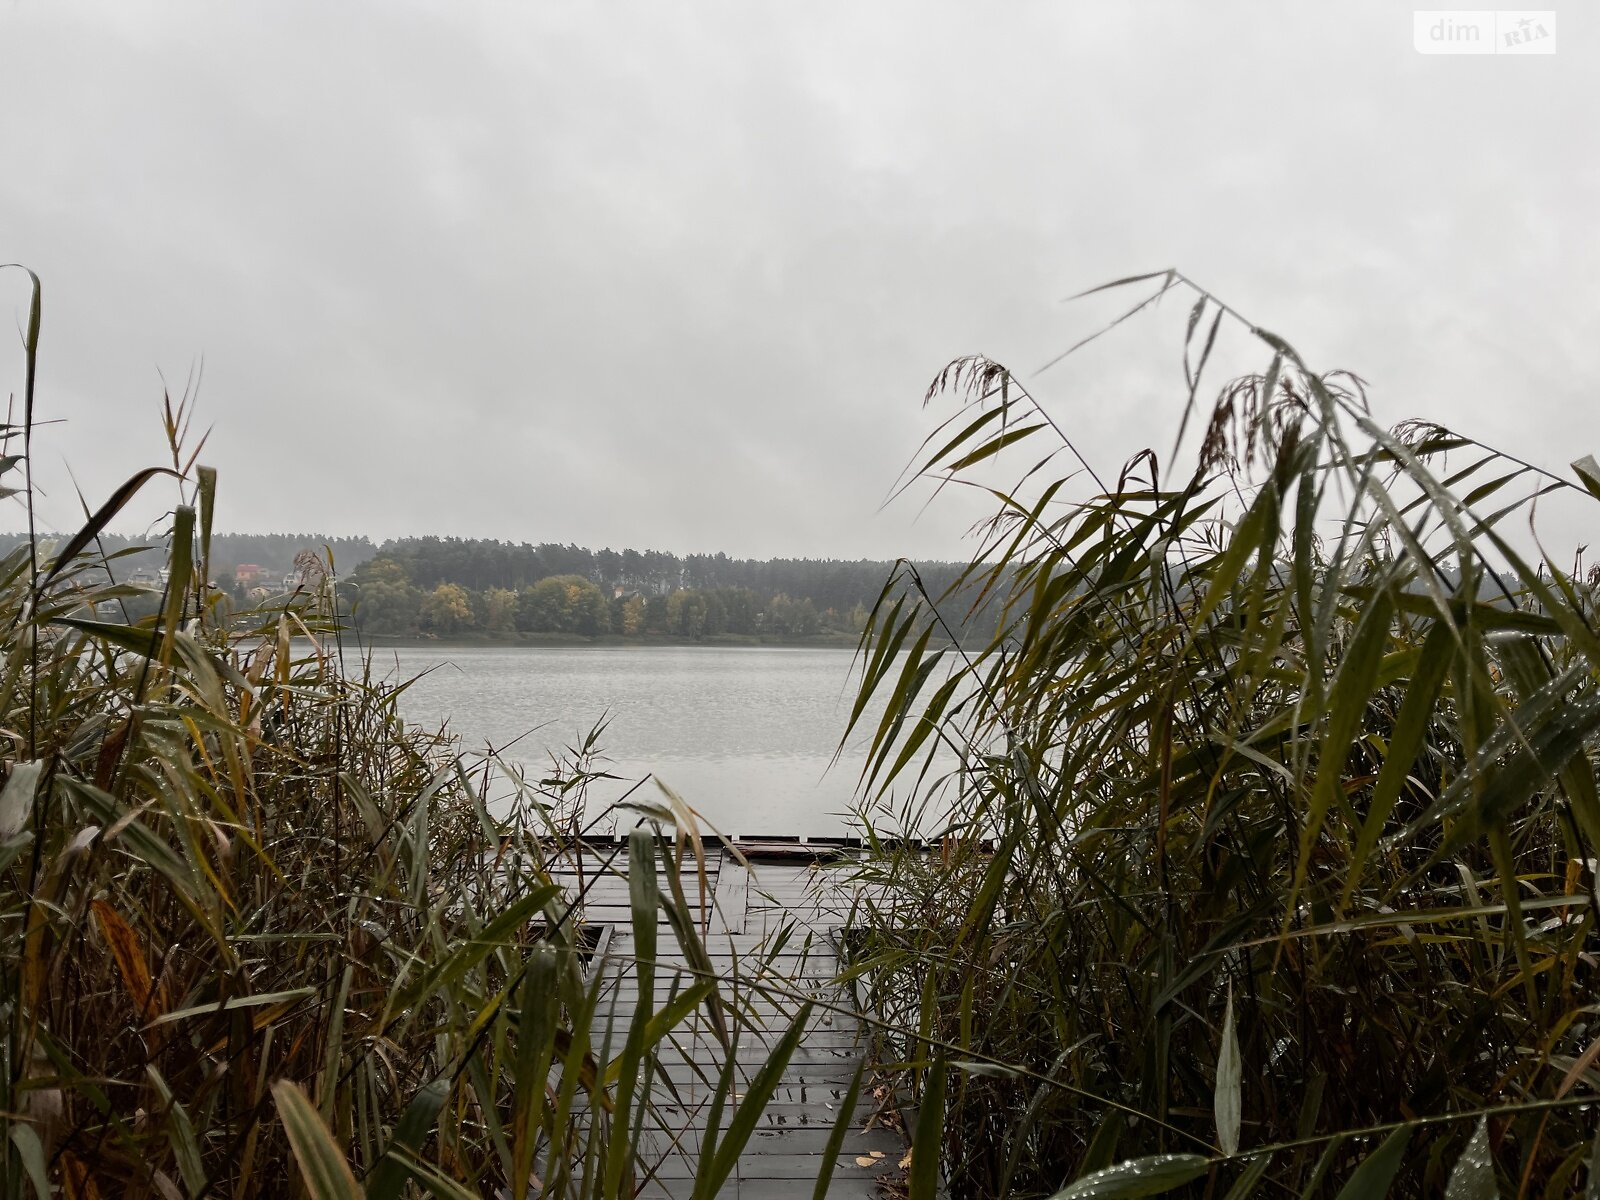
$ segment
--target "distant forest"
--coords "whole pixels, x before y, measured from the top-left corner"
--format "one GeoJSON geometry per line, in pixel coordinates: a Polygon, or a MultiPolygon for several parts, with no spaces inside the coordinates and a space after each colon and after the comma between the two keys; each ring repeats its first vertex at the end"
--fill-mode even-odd
{"type": "MultiPolygon", "coordinates": [[[[356,626],[372,634],[453,636],[471,633],[600,636],[800,640],[831,634],[859,635],[893,568],[888,561],[814,559],[733,559],[724,554],[675,555],[661,551],[593,550],[577,546],[426,537],[388,542],[348,577],[356,626]]],[[[919,564],[925,583],[937,594],[958,577],[960,563],[919,564]]],[[[965,606],[952,604],[950,616],[959,619],[965,606]]]]}
{"type": "MultiPolygon", "coordinates": [[[[283,534],[214,534],[211,548],[212,582],[242,604],[261,600],[294,573],[298,553],[332,551],[340,589],[359,631],[376,635],[435,637],[545,635],[747,639],[785,641],[859,634],[894,565],[888,561],[815,559],[733,559],[724,554],[677,555],[655,550],[592,550],[574,545],[513,543],[493,540],[428,537],[398,539],[375,545],[365,537],[283,534]]],[[[166,558],[163,545],[107,534],[101,540],[105,553],[127,552],[116,560],[119,579],[158,568],[166,558]]],[[[927,587],[937,596],[960,574],[962,564],[932,562],[917,565],[927,587]]],[[[964,602],[947,605],[946,618],[972,636],[989,630],[968,619],[964,602]]],[[[26,544],[26,534],[0,534],[0,553],[26,544]]]]}

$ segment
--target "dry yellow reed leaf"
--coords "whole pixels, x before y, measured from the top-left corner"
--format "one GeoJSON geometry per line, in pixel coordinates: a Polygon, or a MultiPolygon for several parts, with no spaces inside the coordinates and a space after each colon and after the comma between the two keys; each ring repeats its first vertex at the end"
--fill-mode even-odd
{"type": "Polygon", "coordinates": [[[70,1152],[63,1152],[59,1159],[63,1191],[66,1200],[100,1200],[101,1194],[88,1167],[70,1152]]]}
{"type": "Polygon", "coordinates": [[[125,988],[141,1020],[146,1021],[161,1014],[153,1004],[153,984],[143,947],[136,933],[119,913],[105,900],[95,900],[91,906],[98,926],[116,963],[125,988]]]}

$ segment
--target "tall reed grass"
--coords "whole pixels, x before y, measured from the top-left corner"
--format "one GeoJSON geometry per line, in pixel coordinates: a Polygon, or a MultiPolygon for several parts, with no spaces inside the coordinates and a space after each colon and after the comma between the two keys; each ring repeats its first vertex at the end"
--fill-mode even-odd
{"type": "MultiPolygon", "coordinates": [[[[698,914],[707,897],[686,895],[678,877],[701,851],[682,807],[644,805],[624,859],[636,936],[635,997],[613,1015],[628,1032],[620,1048],[595,1039],[606,971],[584,971],[583,894],[558,882],[556,868],[576,856],[593,743],[547,781],[514,781],[508,807],[490,805],[497,765],[462,760],[449,738],[405,723],[396,707],[399,691],[344,654],[329,562],[302,562],[302,588],[273,608],[233,614],[207,580],[216,477],[188,448],[188,407],[169,403],[164,415],[172,463],[133,475],[57,550],[30,541],[0,562],[0,1036],[0,1197],[180,1197],[625,1196],[657,1167],[638,1131],[653,1115],[687,1029],[710,1030],[729,1053],[757,998],[770,1013],[788,994],[781,979],[741,983],[734,999],[711,969],[698,914]],[[120,607],[139,592],[115,581],[116,557],[98,552],[98,535],[141,489],[160,483],[176,488],[165,590],[155,617],[127,623],[120,607]],[[651,987],[657,953],[672,951],[678,983],[651,987]]],[[[706,1140],[695,1195],[712,1196],[728,1177],[770,1092],[729,1073],[707,1082],[727,1129],[706,1140]]],[[[28,468],[41,297],[33,278],[24,421],[4,434],[24,449],[0,459],[9,480],[28,468]]],[[[796,1042],[785,1037],[768,1060],[774,1080],[796,1042]]],[[[31,477],[18,486],[33,519],[31,477]]]]}
{"type": "MultiPolygon", "coordinates": [[[[1074,504],[1056,457],[1077,454],[1058,422],[999,363],[953,362],[930,390],[963,402],[926,448],[925,474],[966,482],[1007,454],[1042,447],[952,594],[980,594],[1003,614],[994,640],[974,650],[937,635],[941,617],[913,572],[887,585],[863,640],[859,720],[879,696],[863,808],[894,787],[951,814],[936,856],[875,836],[842,878],[860,887],[849,969],[877,1014],[883,1056],[916,1109],[910,1195],[999,1196],[1562,1196],[1600,1193],[1593,1156],[1600,1036],[1596,1013],[1597,582],[1507,532],[1552,490],[1600,498],[1600,468],[1587,458],[1557,478],[1438,426],[1380,427],[1353,377],[1313,373],[1292,348],[1172,272],[1122,283],[1191,294],[1181,424],[1196,433],[1199,469],[1164,485],[1153,451],[1074,504]],[[1267,348],[1264,372],[1227,383],[1207,413],[1198,396],[1218,331],[1232,321],[1267,348]]],[[[31,542],[0,561],[0,1196],[626,1196],[653,1178],[645,1127],[674,1119],[670,1065],[688,1037],[716,1038],[731,1065],[737,1036],[775,1008],[788,1028],[753,1079],[705,1078],[716,1134],[699,1140],[694,1196],[722,1191],[805,1027],[808,997],[767,970],[719,979],[684,880],[701,850],[680,805],[647,806],[625,849],[636,957],[619,1047],[601,1039],[604,973],[584,970],[583,905],[557,868],[577,854],[593,741],[548,781],[513,781],[509,809],[491,803],[498,771],[400,718],[397,692],[344,653],[330,562],[305,563],[303,588],[276,608],[233,614],[208,582],[216,474],[198,464],[184,403],[164,412],[172,463],[138,472],[57,549],[31,542]],[[98,535],[148,486],[175,487],[166,584],[156,616],[133,622],[98,535]]],[[[34,279],[21,421],[0,470],[29,503],[40,304],[34,279]]]]}
{"type": "Polygon", "coordinates": [[[965,577],[1004,613],[994,640],[971,652],[939,646],[928,594],[904,604],[887,588],[862,643],[862,696],[888,702],[872,734],[866,799],[906,790],[929,812],[951,810],[940,856],[878,838],[866,860],[843,868],[868,889],[855,917],[853,970],[885,1024],[883,1048],[938,1132],[951,1196],[1085,1196],[1597,1196],[1600,939],[1595,938],[1600,654],[1594,575],[1544,556],[1527,532],[1536,499],[1554,492],[1600,499],[1600,467],[1584,458],[1558,477],[1431,423],[1388,429],[1373,421],[1357,378],[1312,371],[1292,347],[1172,271],[1108,285],[1152,289],[1122,319],[1164,297],[1191,301],[1175,425],[1197,445],[1192,473],[1143,450],[1115,476],[1096,476],[1053,414],[1002,365],[980,357],[954,361],[928,391],[960,400],[917,464],[930,479],[991,488],[998,511],[965,577]],[[1200,398],[1213,345],[1232,328],[1261,348],[1265,368],[1200,398]],[[1025,456],[1017,488],[994,488],[987,474],[1001,454],[1025,456]],[[1074,479],[1094,479],[1089,499],[1068,503],[1074,479]]]}

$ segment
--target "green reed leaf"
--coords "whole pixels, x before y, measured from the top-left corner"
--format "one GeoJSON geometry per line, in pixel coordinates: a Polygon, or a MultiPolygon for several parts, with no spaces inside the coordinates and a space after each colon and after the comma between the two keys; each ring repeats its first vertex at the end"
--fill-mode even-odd
{"type": "Polygon", "coordinates": [[[1163,1194],[1189,1183],[1207,1172],[1211,1162],[1203,1156],[1188,1154],[1165,1154],[1127,1160],[1084,1177],[1054,1195],[1050,1200],[1119,1200],[1163,1194]]]}
{"type": "Polygon", "coordinates": [[[1404,1126],[1390,1133],[1376,1150],[1361,1163],[1338,1193],[1337,1200],[1381,1200],[1389,1194],[1390,1185],[1404,1163],[1405,1152],[1411,1133],[1410,1126],[1404,1126]]]}
{"type": "Polygon", "coordinates": [[[1488,1136],[1487,1117],[1480,1119],[1472,1135],[1452,1169],[1444,1200],[1498,1200],[1499,1192],[1488,1136]]]}
{"type": "Polygon", "coordinates": [[[1241,1058],[1234,1018],[1233,992],[1230,982],[1217,1066],[1214,1104],[1219,1147],[1225,1155],[1232,1156],[1238,1154],[1241,1122],[1241,1058]]]}
{"type": "Polygon", "coordinates": [[[301,1180],[312,1200],[362,1200],[362,1193],[344,1155],[313,1105],[298,1085],[288,1080],[279,1080],[272,1085],[271,1091],[301,1175],[301,1180]]]}

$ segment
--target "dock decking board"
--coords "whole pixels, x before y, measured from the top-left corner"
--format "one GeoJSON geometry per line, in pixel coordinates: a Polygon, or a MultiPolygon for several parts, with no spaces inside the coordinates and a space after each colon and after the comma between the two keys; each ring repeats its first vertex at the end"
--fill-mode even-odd
{"type": "MultiPolygon", "coordinates": [[[[747,870],[729,851],[708,845],[704,877],[708,903],[700,912],[701,870],[691,861],[679,874],[713,965],[750,1026],[739,1029],[735,1092],[760,1068],[804,999],[825,1001],[830,1007],[812,1009],[807,1029],[721,1196],[768,1200],[812,1196],[826,1146],[857,1065],[868,1049],[848,991],[831,984],[840,969],[833,935],[850,903],[804,848],[781,847],[784,857],[757,857],[747,870]],[[785,926],[791,931],[784,947],[767,961],[769,941],[785,926]],[[741,983],[725,982],[737,963],[741,983]],[[778,989],[770,996],[759,991],[761,984],[778,989]]],[[[656,1166],[640,1197],[687,1198],[724,1054],[705,1017],[688,1020],[677,1034],[679,1059],[665,1046],[652,1110],[641,1136],[641,1169],[656,1166]]],[[[582,869],[563,863],[562,882],[589,885],[582,920],[612,927],[606,953],[595,965],[604,975],[602,1002],[592,1029],[597,1051],[609,1040],[612,1054],[620,1051],[638,992],[624,853],[603,867],[616,848],[597,847],[582,869]]],[[[828,1195],[843,1200],[879,1196],[876,1178],[895,1169],[905,1150],[900,1134],[882,1127],[862,1131],[873,1104],[865,1088],[831,1175],[828,1195]]],[[[659,923],[654,993],[658,1005],[689,979],[687,962],[664,920],[659,923]]]]}
{"type": "Polygon", "coordinates": [[[717,933],[743,933],[745,929],[748,898],[749,872],[745,866],[736,862],[725,862],[720,867],[716,888],[716,903],[720,924],[717,933]]]}

